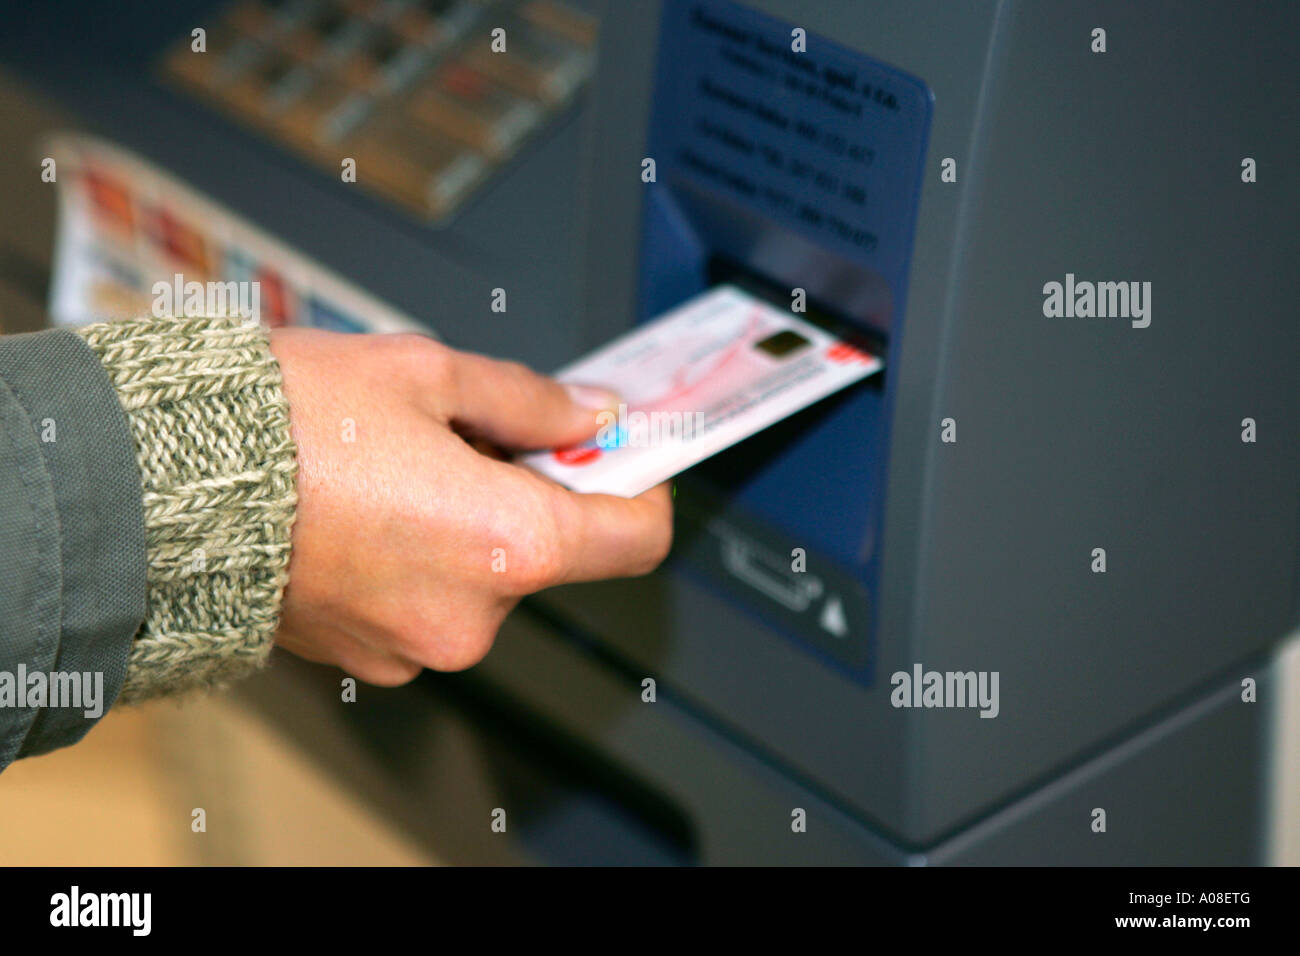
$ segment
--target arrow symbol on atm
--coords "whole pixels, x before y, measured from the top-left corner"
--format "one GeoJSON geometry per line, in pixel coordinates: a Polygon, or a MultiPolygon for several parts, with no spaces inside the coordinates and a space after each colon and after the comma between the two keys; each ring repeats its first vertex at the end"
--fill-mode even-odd
{"type": "Polygon", "coordinates": [[[833,595],[827,599],[820,615],[819,622],[822,628],[838,638],[844,638],[848,632],[848,624],[842,602],[838,596],[833,595]]]}

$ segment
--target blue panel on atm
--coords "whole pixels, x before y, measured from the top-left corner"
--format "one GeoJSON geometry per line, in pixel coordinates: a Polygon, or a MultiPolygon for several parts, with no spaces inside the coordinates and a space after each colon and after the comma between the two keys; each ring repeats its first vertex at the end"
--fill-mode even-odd
{"type": "Polygon", "coordinates": [[[884,378],[821,403],[693,470],[678,500],[684,521],[695,520],[704,542],[685,558],[745,605],[830,656],[861,679],[869,681],[869,645],[892,391],[888,355],[898,347],[933,98],[922,81],[823,38],[724,0],[667,0],[663,11],[648,154],[655,162],[655,180],[648,184],[643,214],[639,314],[643,322],[720,280],[745,285],[789,309],[799,289],[810,313],[862,335],[887,357],[884,378]],[[805,580],[786,573],[794,548],[806,549],[807,571],[821,582],[810,599],[805,580]],[[753,568],[736,564],[736,555],[761,553],[753,568]],[[704,503],[693,509],[693,480],[704,503]]]}

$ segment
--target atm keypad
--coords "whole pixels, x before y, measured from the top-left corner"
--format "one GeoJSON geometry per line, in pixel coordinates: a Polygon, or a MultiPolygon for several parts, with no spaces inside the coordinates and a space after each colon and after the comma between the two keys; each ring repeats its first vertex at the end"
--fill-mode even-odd
{"type": "Polygon", "coordinates": [[[508,38],[509,55],[495,54],[487,44],[478,44],[469,48],[464,55],[465,61],[502,85],[541,102],[553,104],[563,102],[572,95],[591,70],[590,53],[527,20],[516,18],[502,24],[508,38]]]}
{"type": "Polygon", "coordinates": [[[357,161],[357,182],[434,221],[446,218],[533,136],[571,103],[594,70],[596,19],[562,0],[237,0],[208,31],[206,52],[193,51],[190,36],[180,39],[164,60],[167,77],[246,123],[334,171],[349,157],[357,161]],[[493,52],[494,30],[505,29],[505,51],[493,52]]]}
{"type": "Polygon", "coordinates": [[[500,158],[512,152],[540,121],[541,111],[538,104],[499,85],[484,73],[462,62],[452,62],[441,67],[428,86],[411,99],[410,115],[432,130],[465,142],[492,158],[500,158]]]}

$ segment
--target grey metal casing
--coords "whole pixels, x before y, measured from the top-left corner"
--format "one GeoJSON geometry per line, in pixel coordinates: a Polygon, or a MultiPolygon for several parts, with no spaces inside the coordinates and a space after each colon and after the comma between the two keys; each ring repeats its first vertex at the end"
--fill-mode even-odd
{"type": "MultiPolygon", "coordinates": [[[[1283,267],[1295,257],[1295,74],[1288,47],[1298,16],[1285,5],[838,3],[755,3],[756,7],[921,77],[934,90],[935,111],[906,316],[889,374],[897,377],[879,610],[878,679],[864,690],[778,635],[672,575],[561,592],[547,599],[558,612],[907,843],[928,843],[1143,723],[1283,637],[1296,620],[1298,405],[1292,363],[1300,340],[1283,267]],[[1002,710],[994,721],[960,711],[891,708],[887,675],[918,662],[931,669],[1000,671],[1002,710]],[[1120,319],[1045,318],[1042,285],[1066,276],[1152,282],[1153,323],[1141,330],[1120,319]],[[1244,156],[1271,172],[1252,185],[1240,179],[1244,156]],[[958,183],[940,183],[942,158],[957,159],[958,183]],[[957,421],[957,443],[939,442],[940,420],[957,421]],[[1242,443],[1242,418],[1259,422],[1260,441],[1242,443]],[[1091,30],[1107,29],[1108,52],[1091,53],[1091,30]],[[1107,550],[1106,574],[1089,569],[1097,547],[1107,550]]],[[[637,233],[657,6],[610,4],[602,41],[622,55],[602,61],[593,108],[588,334],[593,345],[619,330],[632,308],[637,270],[626,249],[637,233]]]]}

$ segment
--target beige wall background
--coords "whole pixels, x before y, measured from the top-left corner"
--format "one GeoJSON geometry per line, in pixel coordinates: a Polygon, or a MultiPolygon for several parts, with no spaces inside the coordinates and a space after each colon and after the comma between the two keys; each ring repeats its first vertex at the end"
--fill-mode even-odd
{"type": "Polygon", "coordinates": [[[428,865],[435,861],[313,765],[261,718],[234,699],[215,695],[114,710],[77,746],[15,763],[0,776],[0,865],[428,865]],[[194,809],[205,810],[205,832],[194,830],[194,809]]]}

